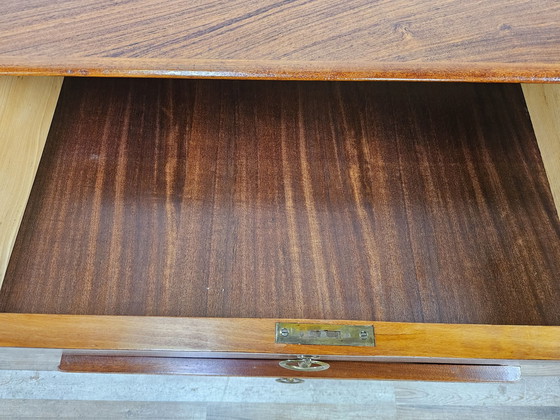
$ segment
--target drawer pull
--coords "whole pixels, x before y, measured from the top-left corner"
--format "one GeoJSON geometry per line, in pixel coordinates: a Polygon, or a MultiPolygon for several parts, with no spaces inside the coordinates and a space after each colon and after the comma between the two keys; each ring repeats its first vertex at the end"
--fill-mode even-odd
{"type": "Polygon", "coordinates": [[[292,359],[279,362],[280,366],[286,369],[297,371],[311,372],[316,371],[321,371],[329,369],[330,365],[328,363],[317,360],[317,358],[313,356],[307,355],[301,355],[296,359],[292,359]]]}

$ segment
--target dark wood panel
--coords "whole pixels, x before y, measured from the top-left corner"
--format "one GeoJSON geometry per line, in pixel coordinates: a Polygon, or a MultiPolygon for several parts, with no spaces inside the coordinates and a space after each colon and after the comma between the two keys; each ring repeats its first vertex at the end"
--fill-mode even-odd
{"type": "Polygon", "coordinates": [[[160,76],[310,78],[335,79],[378,78],[459,80],[560,81],[560,4],[554,0],[529,1],[523,0],[483,0],[472,3],[453,0],[434,0],[422,2],[383,0],[373,2],[368,0],[262,0],[255,2],[240,0],[221,1],[145,0],[126,1],[103,0],[38,0],[12,1],[0,5],[0,71],[26,73],[93,75],[156,75],[160,76]]]}
{"type": "Polygon", "coordinates": [[[350,379],[416,380],[429,381],[476,382],[512,382],[520,379],[520,368],[515,366],[437,364],[364,362],[329,361],[330,366],[328,370],[313,372],[303,372],[289,370],[279,366],[279,360],[253,359],[215,359],[193,358],[171,358],[116,356],[102,356],[71,354],[63,354],[59,368],[63,371],[70,372],[119,373],[225,376],[296,377],[350,379]]]}
{"type": "Polygon", "coordinates": [[[535,140],[519,87],[507,85],[285,82],[67,79],[0,297],[2,312],[135,315],[350,319],[425,322],[559,325],[560,228],[535,140]]]}

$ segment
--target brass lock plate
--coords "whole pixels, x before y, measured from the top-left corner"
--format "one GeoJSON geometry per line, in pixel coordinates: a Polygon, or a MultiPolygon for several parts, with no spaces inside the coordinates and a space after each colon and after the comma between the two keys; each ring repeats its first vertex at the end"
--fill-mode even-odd
{"type": "Polygon", "coordinates": [[[275,343],[280,344],[324,345],[347,346],[367,346],[371,347],[375,346],[374,329],[372,325],[347,325],[325,324],[289,323],[284,323],[280,322],[276,324],[276,336],[275,343]]]}

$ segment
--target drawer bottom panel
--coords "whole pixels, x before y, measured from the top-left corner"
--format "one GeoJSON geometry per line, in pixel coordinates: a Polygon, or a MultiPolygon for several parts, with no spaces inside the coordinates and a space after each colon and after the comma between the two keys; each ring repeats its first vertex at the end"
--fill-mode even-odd
{"type": "Polygon", "coordinates": [[[202,317],[297,318],[458,323],[560,325],[560,226],[521,89],[514,85],[156,80],[66,79],[33,188],[0,295],[0,311],[25,313],[202,317]]]}

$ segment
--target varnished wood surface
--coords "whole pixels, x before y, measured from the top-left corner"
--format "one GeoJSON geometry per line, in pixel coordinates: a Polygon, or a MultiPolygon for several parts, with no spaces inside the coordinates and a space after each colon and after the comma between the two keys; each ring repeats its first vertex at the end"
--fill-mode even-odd
{"type": "Polygon", "coordinates": [[[523,0],[484,0],[473,3],[450,0],[433,0],[424,2],[351,0],[342,2],[334,0],[263,0],[252,2],[241,0],[226,1],[139,0],[135,1],[91,0],[38,0],[20,1],[10,0],[0,5],[0,71],[6,72],[72,75],[148,75],[155,76],[336,79],[382,79],[544,81],[560,81],[560,5],[554,0],[531,2],[523,0]]]}
{"type": "MultiPolygon", "coordinates": [[[[453,324],[398,323],[374,322],[376,346],[372,347],[275,344],[275,322],[320,322],[337,325],[341,321],[331,320],[285,320],[263,319],[150,317],[19,314],[0,314],[0,347],[29,347],[78,350],[99,355],[149,356],[156,357],[228,357],[259,358],[306,354],[322,355],[331,358],[347,360],[351,358],[363,361],[387,361],[404,362],[513,364],[505,361],[526,360],[560,360],[560,327],[453,324]]],[[[368,321],[343,321],[346,324],[362,325],[368,321]]]]}
{"type": "Polygon", "coordinates": [[[549,182],[558,213],[560,215],[560,85],[553,85],[525,84],[522,86],[524,95],[541,153],[549,182]]]}
{"type": "Polygon", "coordinates": [[[67,79],[0,297],[0,309],[5,312],[131,315],[242,317],[286,317],[427,322],[559,325],[560,229],[546,177],[519,87],[501,85],[364,83],[360,84],[263,82],[67,79]]]}
{"type": "Polygon", "coordinates": [[[169,374],[188,375],[219,376],[301,377],[310,378],[358,379],[439,381],[446,382],[512,382],[520,379],[520,368],[515,366],[434,364],[406,363],[356,362],[337,361],[329,362],[330,367],[325,371],[305,372],[288,370],[280,366],[278,360],[255,359],[162,358],[146,357],[102,356],[63,354],[60,365],[60,370],[68,372],[117,373],[169,374]]]}
{"type": "Polygon", "coordinates": [[[11,253],[39,163],[62,84],[62,78],[54,77],[28,77],[0,76],[0,285],[1,287],[11,253]]]}

